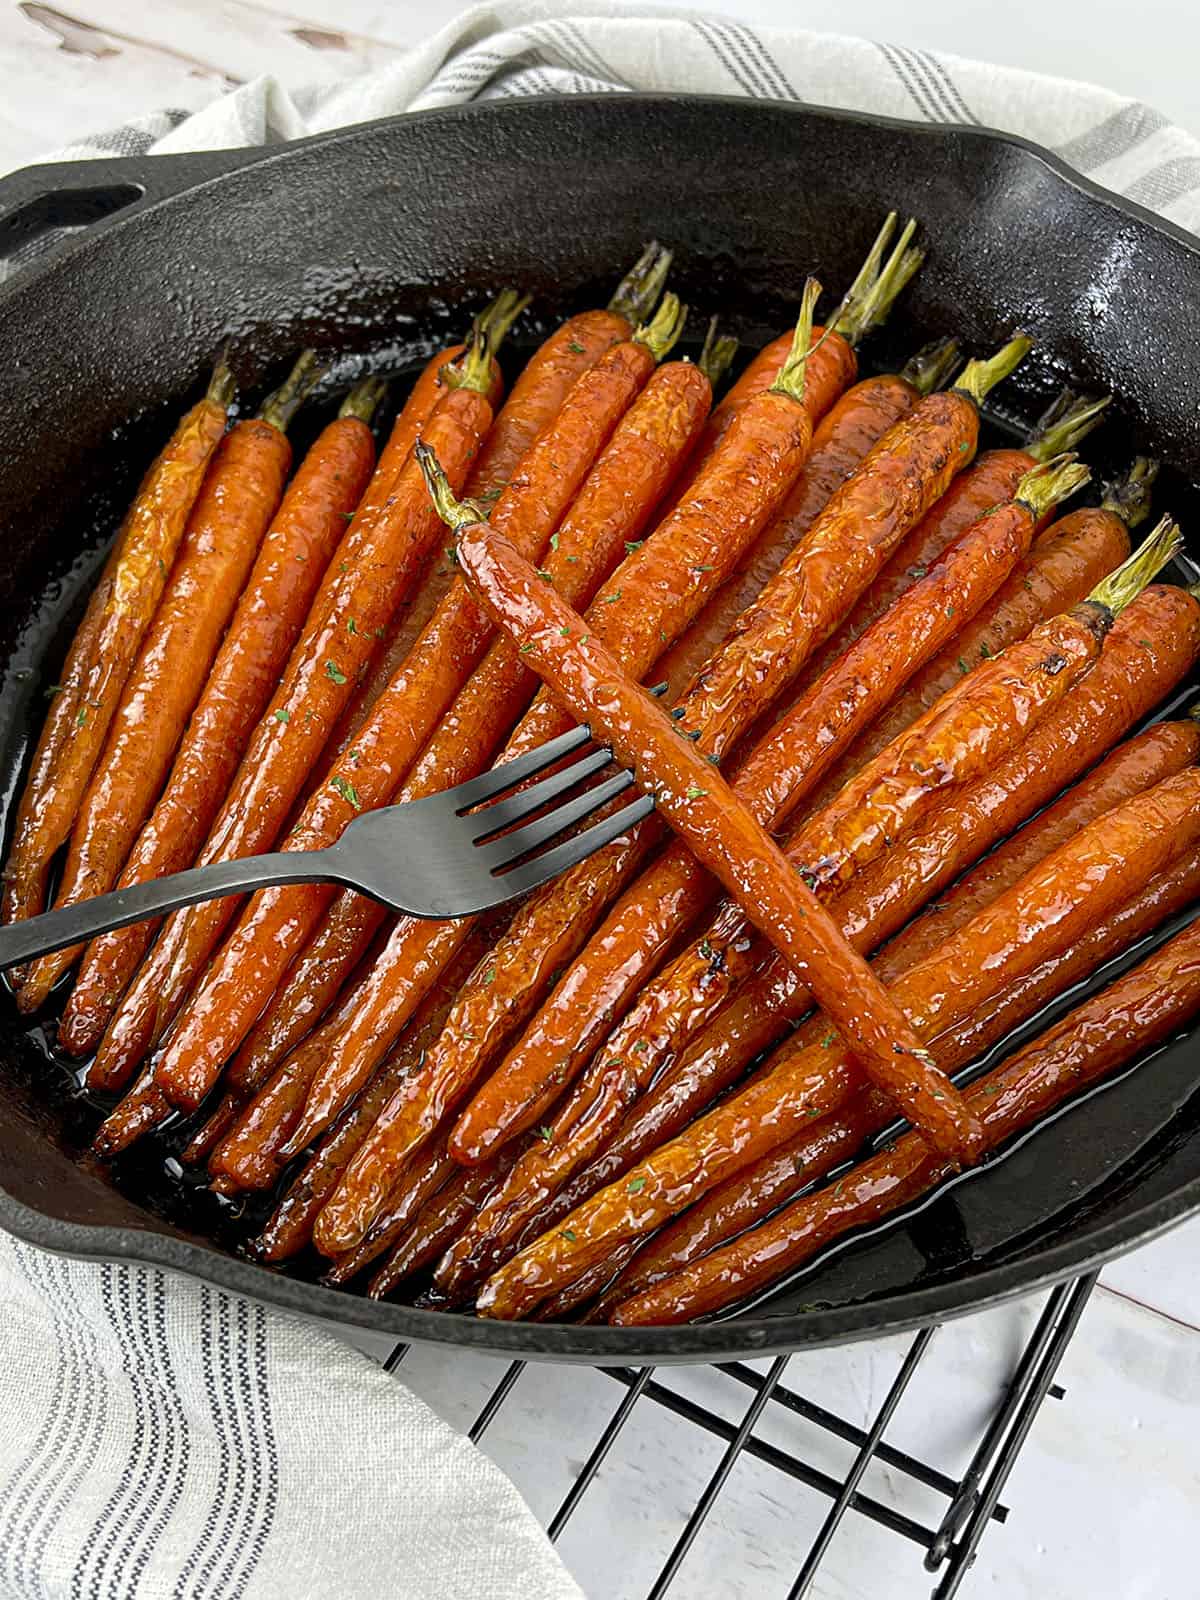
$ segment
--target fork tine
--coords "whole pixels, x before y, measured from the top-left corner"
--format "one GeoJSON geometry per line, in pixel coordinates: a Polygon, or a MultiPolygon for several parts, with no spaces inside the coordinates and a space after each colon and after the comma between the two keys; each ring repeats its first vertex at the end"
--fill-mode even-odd
{"type": "MultiPolygon", "coordinates": [[[[591,742],[591,733],[585,726],[577,726],[555,739],[508,762],[495,767],[475,778],[464,782],[447,792],[447,797],[453,797],[457,812],[461,814],[500,795],[591,742]]],[[[664,680],[646,691],[658,699],[667,692],[668,683],[664,680]]]]}
{"type": "Polygon", "coordinates": [[[587,754],[568,766],[535,784],[470,815],[467,822],[478,825],[479,830],[474,839],[475,845],[483,845],[499,834],[533,816],[540,810],[588,778],[601,771],[611,763],[611,753],[605,748],[587,754]]]}
{"type": "Polygon", "coordinates": [[[490,870],[500,873],[508,863],[514,862],[580,822],[628,789],[634,781],[633,774],[621,769],[609,779],[518,829],[492,841],[485,848],[490,870]]]}
{"type": "Polygon", "coordinates": [[[591,735],[586,726],[577,726],[561,736],[514,759],[493,768],[475,778],[459,784],[443,798],[453,798],[456,812],[461,814],[508,791],[549,766],[591,743],[591,735]]]}
{"type": "Polygon", "coordinates": [[[535,889],[560,873],[574,866],[626,832],[653,812],[654,802],[648,795],[642,795],[628,805],[575,836],[496,877],[499,898],[508,899],[535,889]]]}

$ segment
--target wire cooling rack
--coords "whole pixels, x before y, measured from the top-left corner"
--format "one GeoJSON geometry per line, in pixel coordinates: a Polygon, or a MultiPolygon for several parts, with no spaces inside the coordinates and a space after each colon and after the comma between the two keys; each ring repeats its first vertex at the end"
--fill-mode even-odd
{"type": "MultiPolygon", "coordinates": [[[[933,1344],[936,1328],[924,1328],[911,1339],[880,1405],[865,1428],[809,1398],[787,1383],[790,1355],[779,1356],[765,1373],[739,1362],[706,1369],[720,1378],[725,1405],[699,1403],[671,1379],[687,1368],[597,1368],[619,1391],[606,1423],[589,1438],[572,1438],[571,1447],[587,1452],[556,1508],[544,1520],[550,1539],[558,1540],[597,1481],[604,1463],[633,1417],[647,1407],[662,1407],[697,1430],[700,1440],[722,1446],[716,1465],[683,1520],[673,1547],[644,1596],[651,1600],[670,1595],[684,1561],[735,1477],[741,1458],[753,1458],[779,1477],[783,1492],[774,1503],[797,1506],[797,1497],[810,1491],[829,1503],[816,1536],[802,1557],[786,1548],[793,1523],[777,1517],[780,1547],[769,1553],[777,1572],[799,1559],[790,1588],[755,1582],[754,1594],[796,1600],[808,1593],[843,1522],[864,1518],[914,1548],[910,1593],[946,1600],[958,1593],[989,1525],[1006,1521],[1009,1513],[1000,1496],[1045,1400],[1065,1398],[1054,1377],[1097,1281],[1094,1273],[1052,1289],[960,1476],[953,1478],[911,1452],[889,1444],[886,1435],[933,1344]],[[873,1462],[885,1467],[891,1481],[906,1480],[934,1494],[941,1516],[920,1520],[867,1492],[863,1481],[873,1462]],[[785,1448],[766,1436],[768,1423],[779,1410],[813,1429],[810,1451],[785,1448]],[[816,1461],[821,1443],[830,1436],[855,1450],[848,1471],[833,1473],[816,1461]]],[[[515,1390],[535,1384],[540,1367],[516,1360],[508,1365],[467,1429],[472,1442],[481,1441],[515,1390]]],[[[388,1371],[399,1369],[410,1347],[401,1342],[383,1362],[388,1371]]],[[[606,1521],[605,1538],[617,1539],[616,1526],[639,1527],[635,1516],[606,1521]]]]}

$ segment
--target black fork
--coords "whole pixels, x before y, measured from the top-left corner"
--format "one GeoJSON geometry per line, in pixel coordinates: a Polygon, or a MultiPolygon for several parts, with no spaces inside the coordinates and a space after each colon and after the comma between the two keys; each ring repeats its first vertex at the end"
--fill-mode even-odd
{"type": "Polygon", "coordinates": [[[593,746],[588,730],[581,726],[532,751],[453,788],[418,800],[373,810],[355,819],[332,847],[312,851],[284,851],[211,864],[153,880],[0,928],[0,969],[87,940],[106,931],[163,914],[192,903],[286,883],[329,882],[361,892],[399,912],[422,918],[451,919],[481,912],[528,893],[600,849],[650,813],[654,801],[645,795],[558,844],[552,842],[629,789],[634,775],[622,769],[604,781],[571,794],[611,763],[610,751],[593,746]],[[524,788],[530,779],[561,763],[566,765],[524,788]]]}

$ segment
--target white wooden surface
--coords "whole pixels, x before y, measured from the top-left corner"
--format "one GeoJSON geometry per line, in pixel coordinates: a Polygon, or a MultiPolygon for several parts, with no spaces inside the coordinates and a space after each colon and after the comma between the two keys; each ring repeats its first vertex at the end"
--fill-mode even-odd
{"type": "MultiPolygon", "coordinates": [[[[965,1593],[1020,1600],[1184,1600],[1197,1592],[1192,1530],[1200,1497],[1200,1228],[1192,1224],[1108,1270],[1063,1369],[1068,1400],[1047,1406],[1006,1495],[1014,1513],[1006,1528],[991,1530],[965,1593]]],[[[30,161],[88,131],[116,125],[138,112],[166,107],[192,108],[257,73],[272,72],[289,87],[372,70],[465,5],[400,0],[121,0],[0,0],[0,171],[30,161]]],[[[1017,1],[989,9],[959,0],[908,0],[901,14],[888,0],[815,0],[801,11],[791,0],[725,0],[721,9],[751,18],[881,36],[1098,80],[1151,101],[1200,132],[1200,106],[1195,87],[1195,13],[1170,0],[1143,0],[1135,15],[1105,0],[1017,1]]],[[[587,1509],[564,1542],[564,1552],[594,1600],[621,1600],[645,1592],[717,1458],[688,1427],[644,1405],[585,1503],[587,1509]],[[621,1527],[620,1538],[605,1531],[605,1516],[621,1527]]],[[[750,1461],[743,1461],[672,1593],[679,1600],[763,1600],[786,1592],[823,1509],[816,1499],[750,1461]]],[[[904,1406],[889,1437],[955,1469],[1006,1374],[1034,1308],[1018,1306],[959,1324],[940,1334],[925,1379],[904,1406]]],[[[550,1515],[615,1403],[612,1381],[559,1368],[526,1379],[485,1441],[540,1513],[550,1515]]],[[[846,1525],[814,1593],[822,1600],[907,1600],[930,1592],[915,1551],[857,1521],[846,1525]]],[[[894,1342],[794,1358],[790,1383],[862,1420],[869,1418],[895,1372],[898,1347],[894,1342]]],[[[403,1369],[407,1380],[452,1420],[469,1420],[500,1368],[483,1358],[417,1350],[403,1369]]],[[[698,1395],[716,1396],[714,1376],[699,1369],[679,1380],[698,1395]]],[[[877,1469],[868,1490],[904,1500],[902,1488],[877,1469]]],[[[785,1421],[780,1438],[812,1449],[815,1435],[785,1421]]],[[[816,1447],[834,1469],[849,1458],[816,1438],[816,1447]]]]}

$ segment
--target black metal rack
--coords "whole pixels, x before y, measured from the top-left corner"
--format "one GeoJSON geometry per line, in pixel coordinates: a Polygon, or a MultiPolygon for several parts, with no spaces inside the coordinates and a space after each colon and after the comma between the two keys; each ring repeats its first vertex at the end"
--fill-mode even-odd
{"type": "MultiPolygon", "coordinates": [[[[891,1385],[868,1427],[862,1427],[798,1392],[783,1381],[792,1356],[778,1356],[764,1374],[741,1362],[710,1369],[751,1398],[735,1421],[671,1387],[672,1368],[598,1368],[623,1389],[618,1402],[546,1526],[552,1541],[562,1534],[639,1404],[659,1405],[726,1446],[645,1598],[659,1600],[668,1594],[686,1556],[724,1491],[741,1456],[755,1457],[795,1486],[803,1486],[830,1500],[828,1511],[786,1594],[792,1600],[807,1594],[847,1512],[863,1517],[923,1550],[925,1571],[936,1576],[931,1600],[948,1600],[958,1593],[989,1524],[1005,1522],[1009,1513],[999,1498],[1046,1397],[1065,1398],[1054,1377],[1096,1284],[1095,1272],[1053,1288],[961,1477],[955,1478],[886,1441],[885,1435],[934,1339],[936,1328],[924,1328],[911,1339],[891,1385]],[[840,1477],[764,1437],[759,1428],[775,1406],[857,1449],[848,1470],[840,1477]],[[863,1490],[865,1473],[875,1460],[937,1494],[946,1502],[937,1526],[915,1519],[863,1490]]],[[[527,1362],[511,1362],[467,1430],[472,1441],[480,1441],[528,1368],[527,1362]]],[[[384,1361],[385,1370],[395,1371],[411,1347],[401,1342],[384,1361]]],[[[914,1562],[912,1594],[925,1592],[914,1562]]]]}

